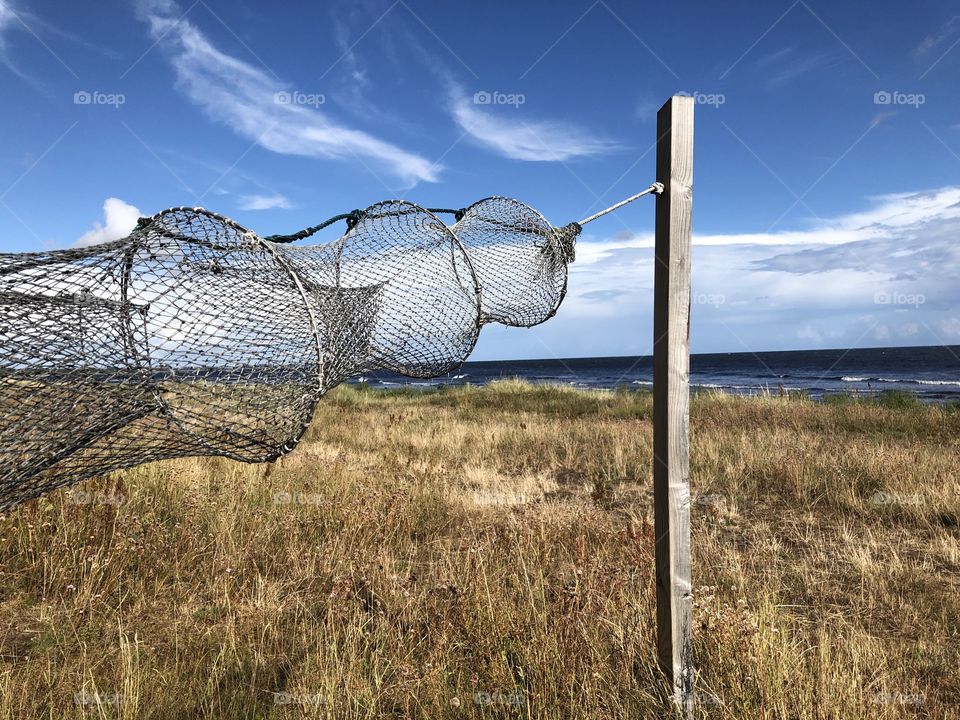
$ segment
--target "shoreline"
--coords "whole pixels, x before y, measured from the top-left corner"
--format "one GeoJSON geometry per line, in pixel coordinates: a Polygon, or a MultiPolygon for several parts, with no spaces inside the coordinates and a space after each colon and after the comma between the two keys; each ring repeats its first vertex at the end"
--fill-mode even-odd
{"type": "MultiPolygon", "coordinates": [[[[817,403],[832,404],[863,403],[891,407],[905,407],[913,405],[929,405],[960,406],[960,393],[939,393],[892,389],[882,389],[816,392],[806,388],[787,387],[773,388],[761,386],[743,386],[739,392],[727,387],[710,384],[690,384],[691,397],[715,395],[740,398],[779,398],[798,401],[805,400],[817,403]]],[[[634,383],[622,383],[613,387],[606,387],[526,378],[521,376],[505,376],[478,383],[469,382],[436,382],[412,378],[405,382],[382,382],[374,384],[362,379],[350,379],[341,385],[364,392],[389,393],[444,393],[459,390],[477,390],[503,383],[552,388],[577,392],[624,393],[651,394],[653,382],[634,383]]]]}

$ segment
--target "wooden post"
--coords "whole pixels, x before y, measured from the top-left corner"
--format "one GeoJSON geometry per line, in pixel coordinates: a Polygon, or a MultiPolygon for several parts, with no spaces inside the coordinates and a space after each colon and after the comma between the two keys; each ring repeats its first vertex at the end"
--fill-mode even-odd
{"type": "Polygon", "coordinates": [[[656,201],[655,240],[654,371],[654,407],[653,418],[655,551],[657,603],[658,660],[673,689],[673,697],[684,716],[692,717],[694,698],[693,690],[689,462],[689,328],[691,289],[692,172],[694,98],[673,95],[658,112],[656,178],[665,188],[656,201]]]}

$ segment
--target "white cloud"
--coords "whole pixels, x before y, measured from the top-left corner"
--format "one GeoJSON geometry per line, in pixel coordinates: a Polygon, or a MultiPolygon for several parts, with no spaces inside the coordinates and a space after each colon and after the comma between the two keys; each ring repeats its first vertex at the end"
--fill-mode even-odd
{"type": "Polygon", "coordinates": [[[241,198],[238,207],[243,210],[291,209],[292,205],[288,198],[279,194],[273,195],[248,195],[241,198]]]}
{"type": "Polygon", "coordinates": [[[16,29],[20,25],[14,7],[10,0],[0,0],[0,62],[13,72],[22,76],[21,72],[11,61],[8,54],[8,36],[10,32],[16,29]]]}
{"type": "Polygon", "coordinates": [[[819,330],[809,325],[804,325],[797,330],[796,335],[798,339],[811,341],[815,344],[821,344],[824,338],[819,330]]]}
{"type": "Polygon", "coordinates": [[[940,331],[946,338],[955,339],[960,338],[960,318],[956,317],[950,317],[939,321],[938,326],[940,331]]]}
{"type": "MultiPolygon", "coordinates": [[[[181,18],[183,11],[171,0],[141,0],[140,7],[155,39],[170,50],[179,86],[191,100],[215,120],[228,126],[235,132],[269,150],[281,154],[355,161],[359,158],[372,161],[407,184],[438,179],[440,168],[422,157],[361,131],[338,124],[319,108],[320,102],[296,103],[294,89],[259,68],[215,48],[203,33],[186,18],[181,18]]],[[[302,90],[305,95],[319,95],[313,91],[302,90]]]]}
{"type": "Polygon", "coordinates": [[[110,197],[103,204],[104,219],[103,223],[95,222],[93,229],[87,232],[76,241],[75,247],[84,247],[112,241],[125,237],[133,230],[141,214],[139,209],[117,198],[110,197]]]}
{"type": "MultiPolygon", "coordinates": [[[[692,327],[691,338],[694,352],[728,352],[892,344],[917,345],[956,342],[960,334],[960,190],[959,186],[921,192],[891,194],[871,199],[868,209],[821,221],[806,230],[760,234],[694,234],[692,327]]],[[[524,335],[513,334],[500,342],[519,357],[647,354],[651,353],[654,267],[652,233],[626,233],[595,240],[586,235],[576,245],[576,262],[571,266],[567,298],[554,319],[524,335]]],[[[494,332],[484,347],[502,337],[494,332]]]]}
{"type": "MultiPolygon", "coordinates": [[[[869,209],[817,222],[808,230],[769,232],[771,233],[695,234],[693,239],[694,245],[707,246],[748,245],[782,248],[796,246],[839,246],[853,243],[886,239],[916,232],[932,221],[960,220],[960,186],[950,186],[936,190],[911,193],[897,193],[867,198],[872,205],[869,209]]],[[[654,246],[653,232],[640,233],[622,233],[603,240],[578,243],[577,251],[577,266],[602,261],[619,250],[649,248],[654,246]]],[[[908,250],[911,245],[905,244],[903,249],[908,250]]]]}
{"type": "Polygon", "coordinates": [[[0,0],[0,32],[6,29],[15,22],[15,17],[11,3],[7,0],[0,0]]]}
{"type": "Polygon", "coordinates": [[[472,97],[454,95],[451,104],[452,115],[460,128],[480,144],[508,158],[529,161],[563,161],[611,152],[617,148],[617,144],[609,140],[592,136],[585,131],[574,126],[557,121],[525,120],[520,109],[507,106],[491,110],[484,105],[476,105],[472,97]]]}

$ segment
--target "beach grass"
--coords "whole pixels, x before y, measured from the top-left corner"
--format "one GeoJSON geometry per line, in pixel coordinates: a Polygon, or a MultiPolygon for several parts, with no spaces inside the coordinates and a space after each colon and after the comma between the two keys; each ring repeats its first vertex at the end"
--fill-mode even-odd
{"type": "MultiPolygon", "coordinates": [[[[339,387],[321,403],[312,427],[295,452],[270,465],[246,465],[215,458],[169,461],[124,471],[28,503],[0,520],[0,718],[656,718],[670,716],[655,658],[651,494],[652,399],[646,392],[603,392],[503,381],[481,388],[452,388],[430,392],[339,387]]],[[[737,397],[700,392],[692,400],[692,505],[698,718],[960,718],[960,411],[889,395],[872,398],[737,397]]]]}

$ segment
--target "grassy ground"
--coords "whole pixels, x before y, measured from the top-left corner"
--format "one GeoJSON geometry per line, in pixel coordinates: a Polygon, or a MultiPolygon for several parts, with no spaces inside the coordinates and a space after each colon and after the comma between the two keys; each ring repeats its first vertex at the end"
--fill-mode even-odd
{"type": "MultiPolygon", "coordinates": [[[[510,383],[424,394],[341,388],[326,399],[299,449],[272,466],[246,466],[213,458],[147,465],[29,503],[0,522],[0,718],[550,717],[555,718],[665,717],[663,694],[653,655],[650,395],[599,393],[510,383]]],[[[723,718],[960,718],[960,411],[903,401],[817,403],[795,398],[735,398],[713,395],[694,398],[692,460],[695,626],[700,716],[723,718]]]]}

